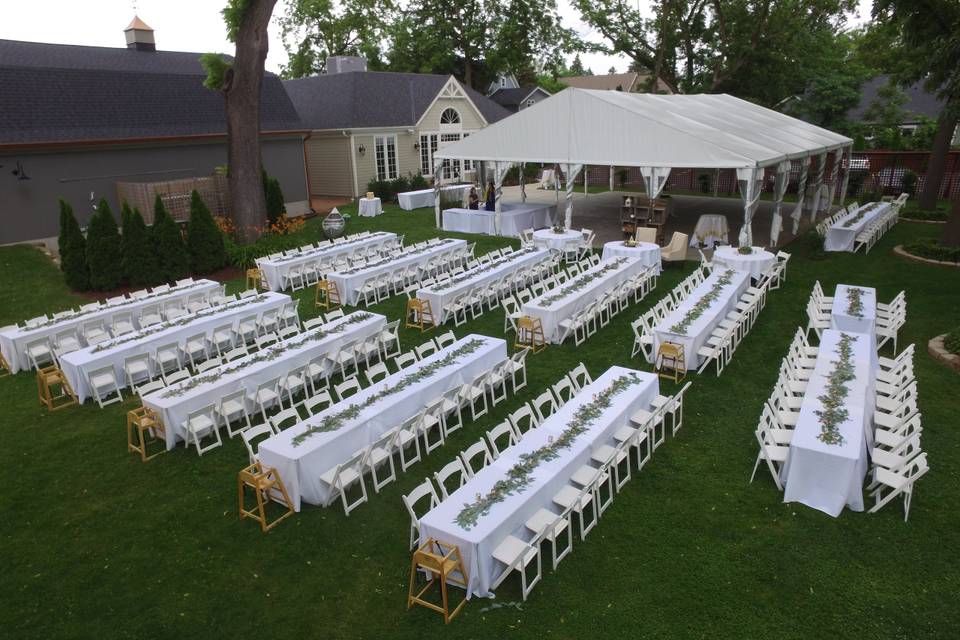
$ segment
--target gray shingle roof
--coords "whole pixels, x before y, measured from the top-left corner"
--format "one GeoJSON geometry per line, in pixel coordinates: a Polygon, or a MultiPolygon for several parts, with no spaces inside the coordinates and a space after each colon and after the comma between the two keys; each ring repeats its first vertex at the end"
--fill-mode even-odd
{"type": "Polygon", "coordinates": [[[501,88],[489,96],[491,100],[507,108],[520,106],[518,105],[539,87],[525,86],[517,88],[501,88]]]}
{"type": "MultiPolygon", "coordinates": [[[[314,130],[399,126],[414,126],[446,83],[448,76],[423,74],[367,71],[323,75],[284,81],[284,85],[300,116],[301,121],[309,128],[314,130]]],[[[465,91],[489,124],[508,116],[510,112],[472,89],[465,87],[465,91]]]]}
{"type": "MultiPolygon", "coordinates": [[[[934,95],[925,90],[921,81],[902,89],[907,98],[907,102],[901,107],[911,115],[905,122],[911,122],[917,120],[919,116],[925,116],[936,120],[943,108],[943,102],[934,95]]],[[[847,117],[851,122],[864,122],[864,115],[876,99],[878,90],[889,82],[891,76],[885,75],[879,75],[865,82],[861,88],[861,99],[857,106],[848,112],[847,117]]]]}
{"type": "MultiPolygon", "coordinates": [[[[223,96],[202,86],[205,73],[198,59],[201,54],[163,51],[151,52],[114,48],[51,44],[0,40],[0,140],[0,144],[17,144],[220,134],[227,132],[223,96]]],[[[263,132],[303,130],[298,116],[278,77],[267,73],[263,83],[261,125],[263,132]]]]}

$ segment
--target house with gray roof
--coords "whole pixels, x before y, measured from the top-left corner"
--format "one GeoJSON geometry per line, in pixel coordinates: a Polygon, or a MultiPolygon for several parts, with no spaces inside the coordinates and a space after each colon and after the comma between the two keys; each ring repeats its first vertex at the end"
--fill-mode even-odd
{"type": "MultiPolygon", "coordinates": [[[[91,202],[105,197],[118,215],[118,182],[156,182],[213,175],[215,167],[226,163],[226,122],[223,96],[202,86],[206,74],[199,61],[200,53],[157,51],[153,31],[138,18],[125,30],[126,48],[81,46],[0,40],[0,185],[1,244],[54,237],[58,232],[58,197],[71,202],[82,226],[92,214],[91,202]]],[[[265,169],[280,180],[290,214],[309,210],[301,142],[307,133],[279,78],[269,72],[264,79],[261,106],[262,156],[265,169]]]]}
{"type": "MultiPolygon", "coordinates": [[[[903,135],[909,135],[927,120],[937,120],[944,106],[943,101],[934,94],[926,90],[921,80],[906,87],[901,87],[906,100],[902,106],[904,118],[899,127],[903,135]]],[[[868,117],[875,103],[882,103],[884,99],[880,95],[881,88],[890,83],[892,78],[888,75],[878,75],[864,82],[861,88],[861,93],[859,103],[847,112],[847,119],[851,122],[866,124],[877,124],[868,117]]],[[[952,139],[952,145],[960,144],[960,126],[959,124],[952,139]]]]}
{"type": "MultiPolygon", "coordinates": [[[[311,130],[304,148],[310,194],[357,197],[366,192],[368,183],[375,179],[388,180],[420,173],[429,177],[433,172],[433,154],[441,148],[510,115],[509,111],[470,88],[463,86],[454,76],[350,70],[284,81],[284,86],[305,127],[311,130]]],[[[443,182],[473,179],[475,169],[470,162],[444,162],[441,177],[443,182]]]]}
{"type": "Polygon", "coordinates": [[[537,103],[553,95],[539,86],[521,86],[513,73],[503,72],[490,84],[487,94],[488,98],[500,105],[512,113],[516,113],[537,103]]]}

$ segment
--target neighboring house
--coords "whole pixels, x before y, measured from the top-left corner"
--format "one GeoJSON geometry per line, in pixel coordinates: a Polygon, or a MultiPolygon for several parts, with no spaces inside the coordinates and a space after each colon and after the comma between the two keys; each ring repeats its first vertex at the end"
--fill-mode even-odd
{"type": "MultiPolygon", "coordinates": [[[[304,125],[312,131],[304,146],[311,195],[332,195],[357,197],[365,193],[371,179],[388,180],[419,173],[429,177],[433,172],[433,154],[440,148],[511,114],[504,108],[473,90],[465,87],[452,76],[405,73],[353,71],[283,81],[304,125]]],[[[444,162],[441,179],[446,182],[473,177],[472,162],[444,162]]]]}
{"type": "MultiPolygon", "coordinates": [[[[901,89],[906,97],[906,101],[901,107],[906,115],[899,128],[903,134],[909,135],[923,123],[924,119],[937,120],[943,108],[943,101],[933,94],[925,90],[922,81],[901,89]]],[[[861,95],[859,103],[847,113],[847,119],[851,122],[865,124],[875,124],[868,119],[867,115],[872,105],[879,100],[883,100],[879,95],[879,90],[890,82],[890,75],[879,75],[865,82],[861,88],[861,95]]],[[[960,125],[954,132],[952,144],[960,144],[960,125]]]]}
{"type": "MultiPolygon", "coordinates": [[[[105,197],[118,217],[117,182],[155,182],[210,175],[227,160],[225,110],[223,96],[202,86],[206,74],[198,59],[201,54],[157,51],[152,30],[137,18],[125,31],[128,48],[93,47],[0,40],[0,202],[0,244],[51,238],[58,234],[58,197],[71,202],[82,227],[93,213],[89,200],[105,197]]],[[[268,73],[263,82],[262,109],[262,157],[266,171],[280,180],[290,214],[309,210],[301,141],[306,133],[278,77],[268,73]]]]}
{"type": "Polygon", "coordinates": [[[551,95],[548,91],[538,86],[521,86],[512,73],[502,73],[488,86],[487,97],[499,104],[512,113],[516,112],[533,105],[551,95]]]}
{"type": "Polygon", "coordinates": [[[491,82],[487,89],[486,94],[488,97],[500,89],[515,89],[520,88],[520,85],[514,74],[507,72],[499,73],[495,80],[491,82]]]}
{"type": "MultiPolygon", "coordinates": [[[[616,74],[594,75],[559,77],[557,81],[570,87],[585,89],[606,90],[617,90],[627,92],[648,92],[647,85],[651,75],[635,72],[616,74]]],[[[655,93],[670,94],[674,93],[662,79],[658,79],[655,93]]]]}

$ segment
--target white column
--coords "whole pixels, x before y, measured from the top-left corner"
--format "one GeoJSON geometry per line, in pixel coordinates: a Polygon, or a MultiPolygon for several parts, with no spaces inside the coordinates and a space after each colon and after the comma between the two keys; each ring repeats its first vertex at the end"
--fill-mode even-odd
{"type": "Polygon", "coordinates": [[[788,160],[778,164],[775,184],[774,189],[774,209],[771,224],[770,247],[777,246],[782,227],[782,221],[781,208],[783,199],[788,185],[791,168],[791,162],[788,160]]]}
{"type": "Polygon", "coordinates": [[[583,168],[583,165],[577,164],[564,164],[565,189],[566,193],[565,198],[565,207],[564,226],[569,229],[572,225],[573,199],[573,193],[575,186],[575,178],[583,168]]]}
{"type": "Polygon", "coordinates": [[[801,170],[798,182],[798,199],[791,216],[793,223],[793,227],[792,231],[795,236],[798,232],[799,225],[802,214],[802,210],[809,171],[810,157],[808,156],[800,160],[801,166],[801,170]]]}

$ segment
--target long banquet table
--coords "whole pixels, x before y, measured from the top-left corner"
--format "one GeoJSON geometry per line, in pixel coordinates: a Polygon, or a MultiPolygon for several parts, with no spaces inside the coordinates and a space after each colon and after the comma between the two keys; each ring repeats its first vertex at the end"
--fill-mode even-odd
{"type": "Polygon", "coordinates": [[[476,287],[483,286],[517,272],[527,269],[543,261],[550,259],[550,252],[546,250],[532,249],[520,249],[500,258],[489,265],[483,265],[468,270],[446,281],[418,290],[417,298],[428,301],[435,318],[440,319],[444,308],[450,301],[476,287]]]}
{"type": "Polygon", "coordinates": [[[713,330],[726,315],[735,308],[737,303],[750,284],[750,272],[731,269],[717,268],[684,299],[676,309],[656,325],[654,332],[654,348],[653,353],[655,357],[662,342],[678,343],[683,345],[687,370],[695,370],[699,365],[701,357],[697,352],[706,342],[713,330]],[[718,282],[723,275],[729,273],[731,282],[721,288],[718,297],[710,303],[701,315],[691,322],[683,334],[671,331],[672,327],[682,321],[687,314],[718,282]]]}
{"type": "Polygon", "coordinates": [[[493,558],[493,550],[510,534],[529,541],[533,536],[524,523],[542,507],[559,514],[559,510],[551,499],[565,486],[578,468],[590,462],[591,452],[597,447],[608,444],[614,445],[613,434],[628,422],[631,415],[641,409],[646,409],[659,392],[658,378],[654,374],[613,366],[561,407],[540,426],[526,433],[520,442],[506,450],[498,459],[477,473],[439,505],[423,516],[419,522],[421,540],[431,537],[443,542],[458,545],[468,576],[468,595],[490,596],[493,580],[506,568],[493,558]],[[467,529],[457,523],[457,517],[465,504],[474,502],[477,495],[487,495],[497,481],[506,478],[510,468],[519,462],[521,456],[548,445],[562,435],[579,409],[590,403],[620,377],[632,379],[631,385],[613,397],[610,406],[602,410],[583,433],[576,437],[569,448],[560,450],[560,455],[554,459],[541,462],[532,472],[531,481],[523,490],[504,497],[484,515],[479,516],[475,525],[467,529]]]}
{"type": "Polygon", "coordinates": [[[318,247],[303,248],[275,259],[261,258],[256,261],[264,276],[271,291],[283,291],[283,279],[291,269],[322,260],[331,260],[344,256],[350,256],[360,249],[371,247],[381,248],[394,243],[397,238],[396,233],[379,231],[362,237],[350,236],[344,239],[318,247]]]}
{"type": "Polygon", "coordinates": [[[845,505],[855,511],[863,511],[862,487],[868,464],[868,452],[873,446],[873,412],[875,404],[874,377],[877,364],[876,354],[870,335],[859,333],[846,333],[854,338],[852,349],[853,380],[845,383],[849,393],[842,404],[848,415],[837,427],[843,440],[841,444],[829,444],[820,439],[822,428],[817,412],[824,408],[820,398],[826,394],[830,375],[839,359],[838,349],[843,331],[825,330],[822,335],[815,367],[808,383],[791,441],[788,458],[781,475],[785,485],[784,502],[799,502],[835,517],[841,513],[845,505]]]}
{"type": "Polygon", "coordinates": [[[446,238],[423,249],[416,249],[409,247],[403,253],[376,261],[373,265],[357,269],[351,269],[340,272],[334,272],[327,274],[327,279],[333,281],[337,285],[341,299],[348,305],[357,305],[360,296],[359,292],[364,283],[373,278],[389,274],[398,270],[414,266],[422,266],[441,255],[465,248],[466,240],[446,238]]]}
{"type": "Polygon", "coordinates": [[[893,203],[867,203],[837,221],[828,228],[824,242],[824,251],[841,251],[850,252],[854,250],[856,236],[877,218],[886,214],[893,203]],[[848,227],[844,225],[856,216],[861,209],[873,206],[860,220],[848,227]]]}
{"type": "Polygon", "coordinates": [[[330,489],[319,480],[321,475],[350,458],[354,453],[370,444],[383,434],[419,412],[426,403],[488,371],[507,358],[506,340],[471,334],[411,366],[386,378],[303,422],[297,424],[262,442],[259,448],[259,456],[264,465],[277,468],[297,511],[301,509],[301,500],[316,505],[325,505],[330,489]],[[302,437],[309,428],[335,416],[348,407],[359,407],[359,413],[355,417],[343,419],[342,424],[331,430],[312,433],[298,443],[298,436],[302,437]],[[455,360],[421,378],[424,369],[454,353],[459,353],[455,360]],[[407,380],[400,391],[369,401],[407,380]],[[459,350],[463,348],[474,348],[469,354],[459,350]]]}
{"type": "Polygon", "coordinates": [[[839,284],[836,288],[831,314],[831,329],[874,335],[876,326],[876,288],[839,284]],[[858,315],[850,311],[850,300],[847,293],[852,289],[861,289],[861,301],[862,309],[858,315]]]}
{"type": "MultiPolygon", "coordinates": [[[[161,307],[173,301],[185,301],[192,296],[199,294],[209,296],[221,290],[221,285],[215,281],[203,279],[186,285],[173,287],[168,291],[158,294],[149,294],[143,298],[127,300],[121,303],[101,306],[98,310],[80,312],[71,317],[49,322],[35,328],[13,327],[0,332],[0,351],[11,367],[11,373],[30,367],[26,353],[26,345],[36,340],[47,339],[53,340],[56,334],[70,330],[82,334],[81,328],[84,323],[101,321],[109,327],[115,314],[130,312],[135,328],[139,328],[138,320],[140,312],[147,306],[157,305],[161,307]]],[[[86,346],[83,336],[79,335],[80,343],[86,346]]]]}
{"type": "Polygon", "coordinates": [[[64,355],[60,360],[62,369],[81,403],[92,395],[87,373],[112,364],[118,384],[122,388],[126,386],[126,377],[124,371],[125,358],[142,354],[152,354],[160,346],[175,342],[182,346],[188,337],[201,333],[210,338],[215,328],[229,323],[235,327],[240,318],[259,315],[266,311],[278,310],[291,299],[288,295],[271,292],[266,292],[256,296],[205,309],[176,319],[170,323],[163,323],[125,334],[91,347],[87,347],[64,355]]]}
{"type": "Polygon", "coordinates": [[[558,324],[562,321],[569,318],[599,298],[603,293],[648,269],[640,258],[620,257],[602,261],[559,287],[523,304],[522,311],[525,315],[537,317],[541,320],[545,338],[552,343],[559,343],[562,332],[558,324]],[[582,279],[589,280],[585,286],[565,294],[561,299],[548,303],[543,299],[558,295],[582,279]]]}
{"type": "MultiPolygon", "coordinates": [[[[177,442],[185,440],[183,425],[189,413],[217,402],[226,395],[241,390],[251,394],[261,384],[307,364],[313,359],[326,354],[335,354],[348,342],[367,338],[382,332],[387,320],[382,315],[364,311],[357,311],[332,322],[321,325],[267,348],[267,352],[280,354],[271,360],[263,360],[263,352],[254,353],[143,397],[143,404],[159,415],[168,437],[166,444],[168,450],[174,448],[177,442]]],[[[254,407],[248,404],[247,411],[254,411],[254,407]]]]}
{"type": "MultiPolygon", "coordinates": [[[[549,226],[555,216],[556,205],[527,202],[528,203],[501,203],[501,236],[518,237],[523,230],[531,228],[536,229],[549,226]]],[[[495,211],[473,210],[462,208],[451,208],[443,211],[443,228],[448,231],[497,235],[495,229],[495,211]]]]}
{"type": "MultiPolygon", "coordinates": [[[[412,210],[417,208],[430,207],[434,206],[434,188],[398,193],[397,196],[399,206],[404,210],[412,210]]],[[[445,185],[440,190],[445,194],[452,194],[452,197],[457,198],[464,204],[466,204],[466,199],[472,184],[445,185]]]]}

